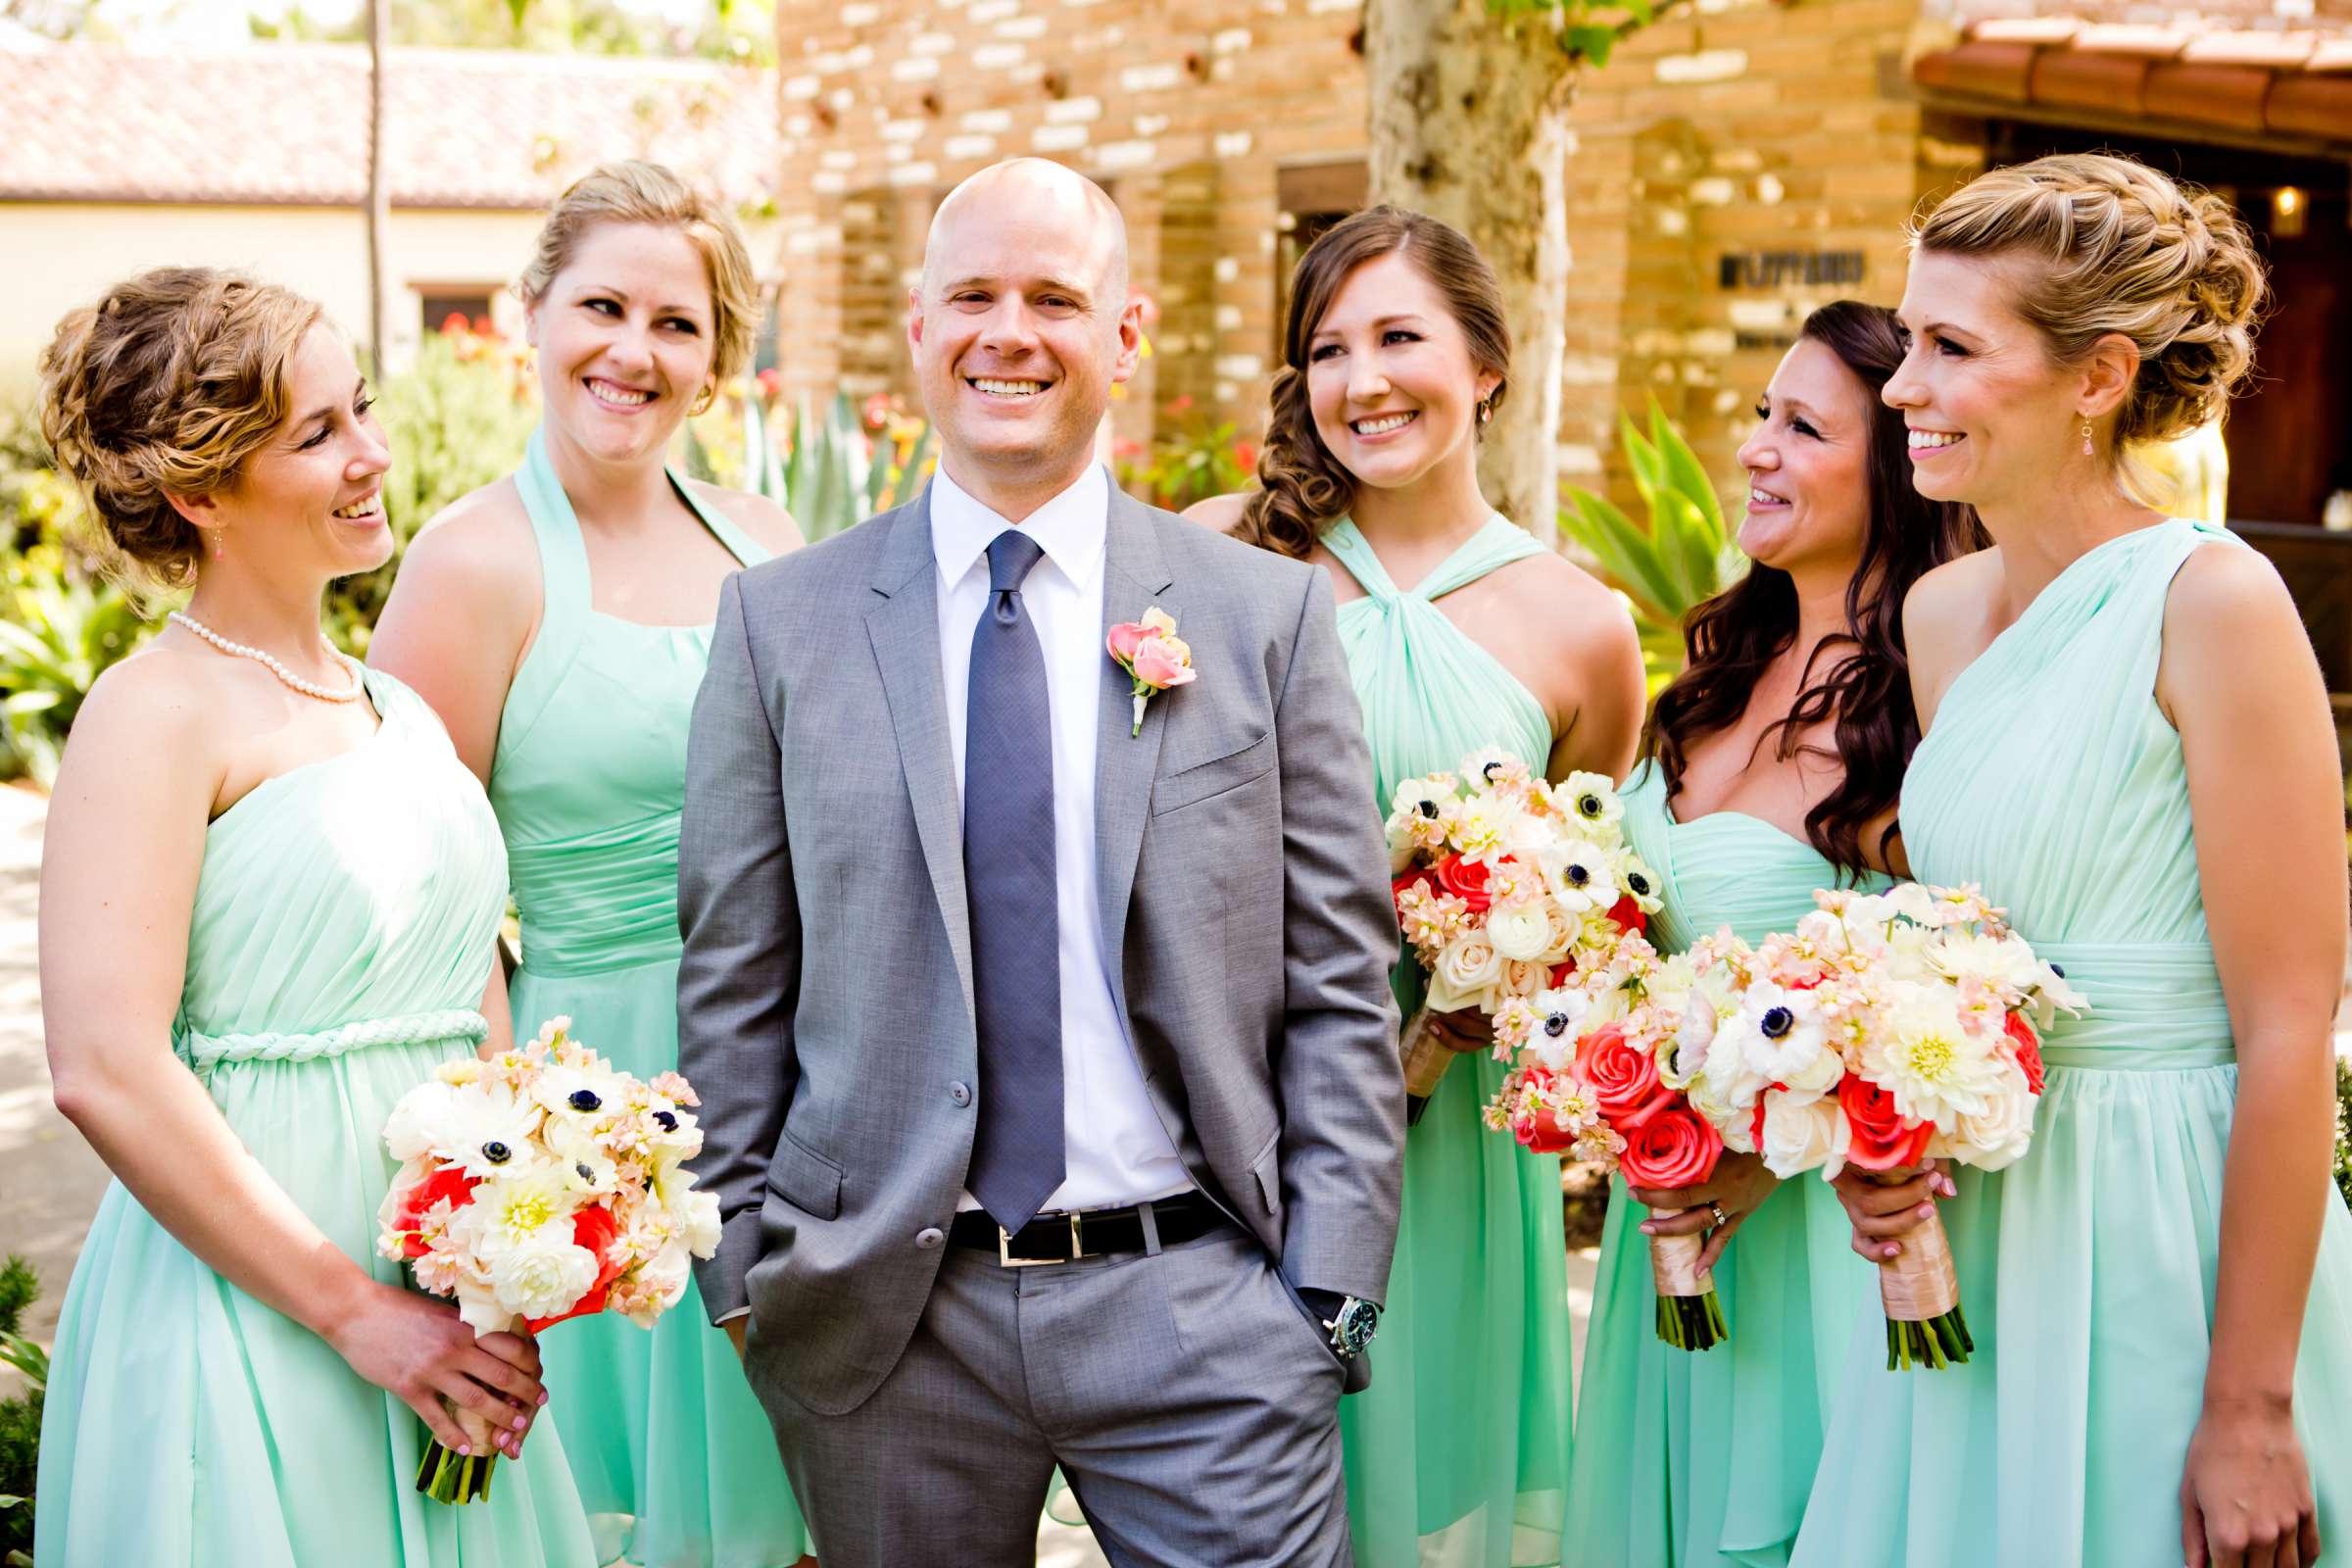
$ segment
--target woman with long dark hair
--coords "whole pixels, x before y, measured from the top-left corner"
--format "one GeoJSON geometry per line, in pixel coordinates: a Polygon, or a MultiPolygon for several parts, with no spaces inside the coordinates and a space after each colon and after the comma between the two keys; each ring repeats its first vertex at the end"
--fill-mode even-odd
{"type": "MultiPolygon", "coordinates": [[[[1903,419],[1878,396],[1905,354],[1892,312],[1843,300],[1812,313],[1756,408],[1758,425],[1738,454],[1750,483],[1739,540],[1754,564],[1742,580],[1694,611],[1686,627],[1689,665],[1655,702],[1642,763],[1624,790],[1626,835],[1662,883],[1650,936],[1667,953],[1727,926],[1748,941],[1794,926],[1819,887],[1882,883],[1905,870],[1895,817],[1900,779],[1920,732],[1910,694],[1900,607],[1913,581],[1977,542],[1969,510],[1922,499],[1911,486],[1903,419]]],[[[1597,1568],[1675,1568],[1785,1562],[1821,1454],[1825,1408],[1868,1272],[1851,1266],[1848,1223],[1833,1188],[1817,1181],[1783,1195],[1757,1154],[1725,1153],[1712,1179],[1695,1189],[1618,1192],[1607,1224],[1587,1349],[1566,1562],[1597,1568]],[[1702,1355],[1658,1341],[1648,1236],[1701,1232],[1733,1338],[1702,1355]]]]}
{"type": "MultiPolygon", "coordinates": [[[[1486,262],[1462,235],[1428,217],[1384,206],[1350,217],[1317,240],[1298,266],[1256,492],[1204,502],[1195,514],[1262,547],[1322,564],[1334,577],[1340,626],[1385,803],[1400,780],[1457,765],[1467,753],[1497,746],[1556,780],[1577,768],[1619,777],[1632,759],[1643,695],[1639,647],[1628,613],[1601,585],[1495,512],[1481,496],[1476,473],[1478,431],[1506,392],[1511,350],[1499,295],[1486,262]]],[[[1533,1154],[1484,1128],[1480,1113],[1504,1071],[1485,1051],[1485,1021],[1474,1013],[1440,1017],[1436,1026],[1468,1054],[1442,1078],[1407,1140],[1402,1220],[1368,1390],[1341,1405],[1355,1559],[1367,1568],[1504,1568],[1560,1561],[1572,1391],[1558,1156],[1533,1154]]],[[[1393,980],[1406,1017],[1421,1002],[1423,976],[1407,956],[1393,980]]]]}

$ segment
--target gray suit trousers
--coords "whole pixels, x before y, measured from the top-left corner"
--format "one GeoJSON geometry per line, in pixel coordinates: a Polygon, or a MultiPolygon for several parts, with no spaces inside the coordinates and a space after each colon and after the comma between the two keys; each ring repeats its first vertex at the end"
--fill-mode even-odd
{"type": "Polygon", "coordinates": [[[907,1349],[871,1397],[845,1414],[819,1415],[772,1389],[767,1403],[797,1496],[804,1499],[815,1553],[828,1568],[1030,1565],[1052,1468],[1061,1465],[1108,1559],[1119,1568],[1346,1568],[1351,1564],[1337,1416],[1343,1368],[1252,1235],[1231,1226],[1164,1250],[1008,1269],[991,1251],[950,1247],[907,1349]]]}

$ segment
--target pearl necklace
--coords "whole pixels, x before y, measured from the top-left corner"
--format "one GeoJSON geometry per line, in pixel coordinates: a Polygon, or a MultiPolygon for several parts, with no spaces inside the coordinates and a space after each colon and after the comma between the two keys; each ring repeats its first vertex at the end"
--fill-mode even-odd
{"type": "Polygon", "coordinates": [[[337,691],[296,676],[277,659],[264,650],[233,642],[182,612],[172,611],[167,618],[183,626],[222,653],[255,661],[266,666],[286,686],[300,694],[325,702],[341,704],[355,701],[365,689],[360,668],[356,660],[336,649],[321,635],[321,643],[331,658],[342,664],[350,674],[352,683],[348,690],[337,691]]]}

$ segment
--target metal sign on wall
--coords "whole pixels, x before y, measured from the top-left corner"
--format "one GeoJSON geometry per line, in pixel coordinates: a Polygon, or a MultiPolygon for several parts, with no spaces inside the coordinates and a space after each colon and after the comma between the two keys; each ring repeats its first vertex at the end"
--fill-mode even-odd
{"type": "Polygon", "coordinates": [[[1859,249],[1828,251],[1764,251],[1724,254],[1719,261],[1719,286],[1725,289],[1751,289],[1792,286],[1835,286],[1860,283],[1864,276],[1864,253],[1859,249]]]}

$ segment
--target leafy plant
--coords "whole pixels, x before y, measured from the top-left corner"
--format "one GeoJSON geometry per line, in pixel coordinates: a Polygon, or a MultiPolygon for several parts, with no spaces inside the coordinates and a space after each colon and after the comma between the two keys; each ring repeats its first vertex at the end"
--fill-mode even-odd
{"type": "Polygon", "coordinates": [[[0,561],[0,777],[29,776],[46,788],[54,778],[72,722],[92,684],[108,666],[132,653],[151,632],[141,609],[119,587],[52,540],[22,552],[10,551],[0,561]]]}
{"type": "Polygon", "coordinates": [[[2335,1136],[2333,1170],[2336,1185],[2348,1203],[2352,1203],[2352,1060],[2340,1055],[2335,1059],[2335,1136]]]}
{"type": "Polygon", "coordinates": [[[33,1535],[33,1498],[36,1489],[40,1423],[50,1366],[47,1351],[20,1333],[24,1313],[39,1298],[38,1276],[26,1258],[11,1253],[0,1267],[0,1360],[19,1371],[25,1387],[23,1395],[0,1400],[0,1547],[10,1568],[22,1562],[29,1568],[33,1535]]]}
{"type": "Polygon", "coordinates": [[[1682,626],[1690,611],[1738,579],[1746,564],[1727,530],[1716,494],[1694,452],[1652,397],[1647,436],[1621,412],[1620,435],[1648,514],[1647,527],[1637,525],[1623,511],[1596,493],[1571,486],[1571,506],[1559,514],[1562,530],[1597,560],[1605,578],[1632,603],[1653,695],[1683,667],[1682,626]]]}
{"type": "Polygon", "coordinates": [[[888,399],[870,399],[863,414],[839,392],[822,411],[805,401],[787,425],[770,400],[756,394],[742,396],[739,416],[730,421],[689,421],[686,432],[688,470],[695,476],[768,496],[790,512],[808,542],[826,538],[911,498],[933,467],[933,431],[921,418],[907,416],[888,399]]]}

